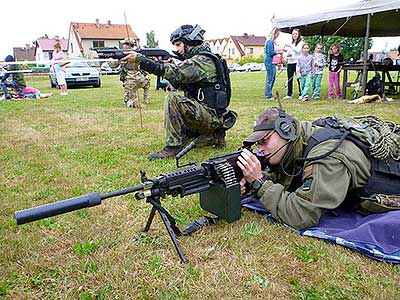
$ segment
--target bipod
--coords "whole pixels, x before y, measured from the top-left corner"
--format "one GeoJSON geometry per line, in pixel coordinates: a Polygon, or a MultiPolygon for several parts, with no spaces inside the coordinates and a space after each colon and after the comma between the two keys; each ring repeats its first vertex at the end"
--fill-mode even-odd
{"type": "Polygon", "coordinates": [[[183,235],[180,230],[176,225],[176,221],[175,220],[164,207],[161,206],[160,198],[153,196],[148,196],[145,201],[149,203],[153,206],[149,216],[145,227],[144,232],[148,232],[154,218],[156,211],[158,212],[164,224],[174,246],[180,258],[182,263],[188,263],[181,248],[180,247],[177,238],[177,236],[183,235]]]}

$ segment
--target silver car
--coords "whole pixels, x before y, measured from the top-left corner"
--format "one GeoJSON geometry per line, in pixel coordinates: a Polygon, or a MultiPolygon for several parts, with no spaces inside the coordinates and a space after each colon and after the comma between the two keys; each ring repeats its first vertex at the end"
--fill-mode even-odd
{"type": "MultiPolygon", "coordinates": [[[[100,73],[96,68],[92,67],[85,61],[81,59],[77,59],[70,62],[63,67],[65,71],[65,78],[68,88],[70,87],[83,86],[87,86],[100,87],[101,85],[100,73]]],[[[50,68],[50,75],[49,73],[51,87],[56,87],[57,85],[56,75],[53,69],[54,68],[50,68]]]]}

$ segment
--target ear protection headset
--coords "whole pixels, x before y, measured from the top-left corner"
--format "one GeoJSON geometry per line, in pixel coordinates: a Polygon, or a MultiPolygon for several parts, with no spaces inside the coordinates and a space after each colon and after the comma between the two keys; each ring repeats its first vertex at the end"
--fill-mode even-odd
{"type": "Polygon", "coordinates": [[[280,137],[291,142],[296,140],[297,139],[296,130],[292,117],[287,115],[285,111],[281,109],[277,109],[279,110],[279,116],[275,121],[274,123],[269,124],[265,124],[254,126],[253,131],[259,131],[274,130],[278,133],[280,137]]]}

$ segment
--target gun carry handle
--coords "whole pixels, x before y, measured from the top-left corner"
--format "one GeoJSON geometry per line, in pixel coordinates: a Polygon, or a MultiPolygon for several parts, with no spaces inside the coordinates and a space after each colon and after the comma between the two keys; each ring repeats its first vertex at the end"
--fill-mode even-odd
{"type": "Polygon", "coordinates": [[[85,195],[56,202],[40,206],[18,211],[15,214],[17,225],[19,225],[53,216],[65,213],[83,208],[95,206],[101,204],[102,197],[100,193],[94,192],[85,195]]]}

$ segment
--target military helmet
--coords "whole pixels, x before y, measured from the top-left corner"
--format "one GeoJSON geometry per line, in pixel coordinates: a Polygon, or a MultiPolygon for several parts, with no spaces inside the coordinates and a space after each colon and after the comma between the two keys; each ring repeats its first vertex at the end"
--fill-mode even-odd
{"type": "Polygon", "coordinates": [[[181,26],[171,33],[170,40],[172,44],[173,44],[178,41],[182,41],[186,44],[193,46],[202,44],[204,40],[204,36],[205,30],[203,30],[200,26],[196,24],[194,27],[191,25],[183,25],[181,26]]]}

